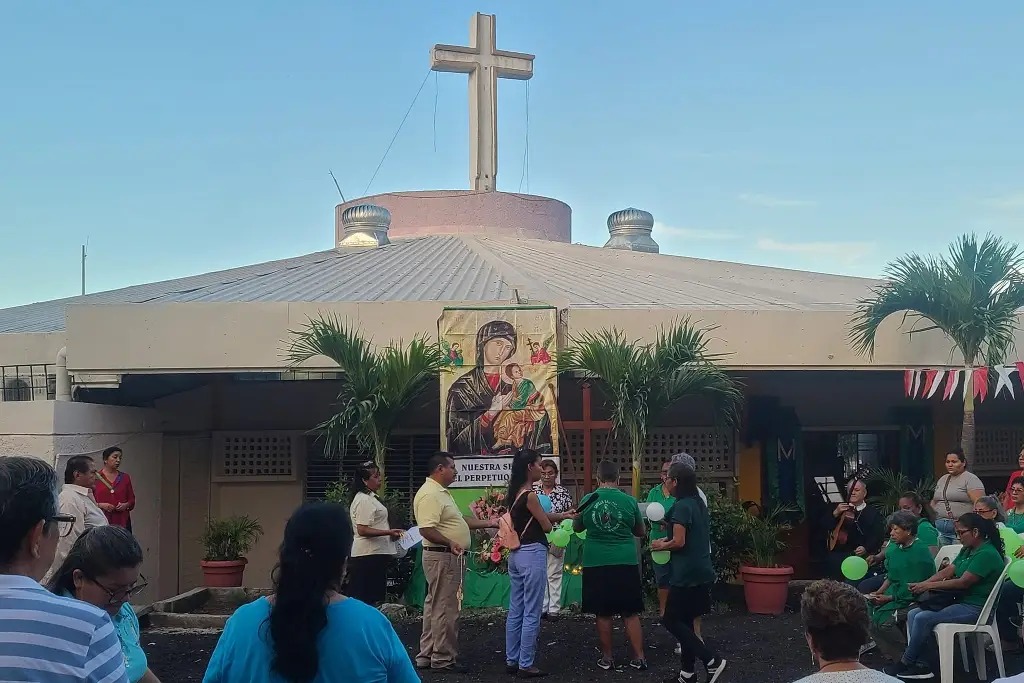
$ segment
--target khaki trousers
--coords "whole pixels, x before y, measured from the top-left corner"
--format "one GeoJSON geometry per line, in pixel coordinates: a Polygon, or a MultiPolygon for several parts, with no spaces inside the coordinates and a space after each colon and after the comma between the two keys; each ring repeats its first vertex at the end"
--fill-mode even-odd
{"type": "Polygon", "coordinates": [[[433,668],[445,667],[455,662],[458,654],[458,625],[459,607],[458,592],[463,583],[464,559],[447,552],[436,552],[424,550],[422,554],[422,565],[427,584],[427,591],[423,609],[423,622],[419,653],[416,657],[416,664],[421,667],[429,665],[433,668]]]}

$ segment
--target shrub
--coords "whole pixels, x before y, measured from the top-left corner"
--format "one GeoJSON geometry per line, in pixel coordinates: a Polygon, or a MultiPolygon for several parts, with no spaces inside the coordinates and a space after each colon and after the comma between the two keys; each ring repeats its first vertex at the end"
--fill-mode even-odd
{"type": "Polygon", "coordinates": [[[233,561],[241,559],[251,550],[264,532],[259,522],[247,516],[234,516],[218,520],[210,519],[201,537],[201,541],[205,549],[204,561],[233,561]]]}

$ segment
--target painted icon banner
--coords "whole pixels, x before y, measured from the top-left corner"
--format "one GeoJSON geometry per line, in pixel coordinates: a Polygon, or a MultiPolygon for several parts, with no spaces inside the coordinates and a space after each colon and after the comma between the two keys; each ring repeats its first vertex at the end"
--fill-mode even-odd
{"type": "MultiPolygon", "coordinates": [[[[476,459],[509,459],[520,448],[534,449],[545,455],[558,455],[557,373],[555,364],[557,309],[550,307],[511,307],[507,308],[446,308],[439,321],[439,338],[448,359],[449,371],[441,374],[441,424],[442,446],[457,456],[473,458],[475,471],[479,473],[494,471],[504,484],[508,471],[496,461],[486,467],[476,459]]],[[[489,481],[477,480],[473,485],[490,485],[489,481]]]]}

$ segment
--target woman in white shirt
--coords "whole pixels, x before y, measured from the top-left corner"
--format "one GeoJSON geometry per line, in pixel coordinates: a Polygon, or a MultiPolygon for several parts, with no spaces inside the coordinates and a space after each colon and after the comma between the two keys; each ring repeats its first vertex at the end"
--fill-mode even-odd
{"type": "Polygon", "coordinates": [[[371,605],[378,605],[384,601],[386,594],[387,571],[396,554],[394,543],[404,532],[400,529],[390,529],[388,510],[376,495],[382,484],[381,473],[373,461],[366,461],[357,467],[354,479],[355,492],[350,508],[350,516],[355,532],[351,556],[347,568],[349,584],[346,595],[371,605]]]}

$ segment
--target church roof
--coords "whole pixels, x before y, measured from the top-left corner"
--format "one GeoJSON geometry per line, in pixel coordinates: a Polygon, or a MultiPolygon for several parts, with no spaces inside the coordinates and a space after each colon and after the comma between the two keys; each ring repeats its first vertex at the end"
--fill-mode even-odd
{"type": "Polygon", "coordinates": [[[469,304],[517,299],[581,308],[674,308],[685,310],[730,309],[755,310],[847,310],[875,284],[873,280],[714,261],[665,254],[643,253],[540,240],[474,236],[434,235],[392,241],[390,245],[377,248],[337,249],[211,273],[0,310],[0,333],[43,333],[64,330],[67,305],[142,304],[204,302],[301,301],[305,302],[434,301],[469,304]]]}

